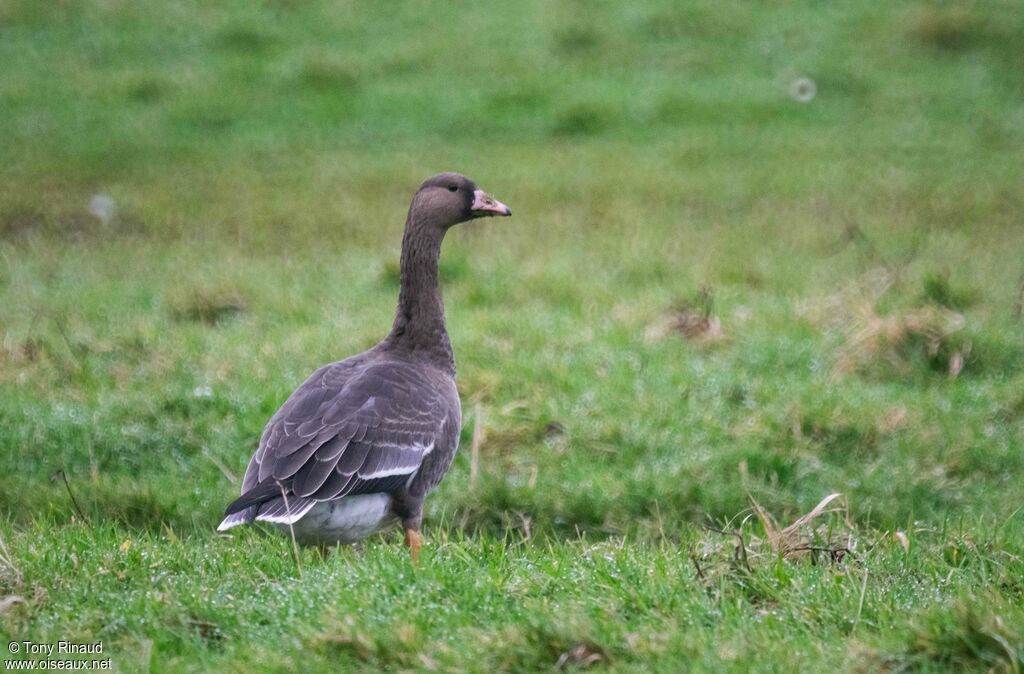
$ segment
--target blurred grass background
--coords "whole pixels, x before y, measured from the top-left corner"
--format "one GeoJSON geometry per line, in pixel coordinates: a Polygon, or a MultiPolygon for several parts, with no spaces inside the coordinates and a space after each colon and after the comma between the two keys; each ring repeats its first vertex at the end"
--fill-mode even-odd
{"type": "MultiPolygon", "coordinates": [[[[165,532],[205,546],[268,417],[314,367],[368,348],[387,331],[397,289],[397,250],[408,199],[421,180],[440,170],[461,170],[514,208],[514,219],[461,226],[446,241],[441,270],[465,409],[464,450],[479,425],[480,476],[471,483],[468,450],[429,504],[437,532],[546,537],[571,559],[578,535],[680,543],[748,508],[751,494],[782,521],[792,521],[833,490],[846,494],[853,523],[863,531],[935,531],[936,556],[946,560],[950,531],[995,531],[987,551],[1020,559],[1024,424],[1024,228],[1024,16],[1017,2],[526,2],[513,5],[313,2],[5,2],[0,3],[0,326],[1,514],[15,556],[46,587],[62,572],[54,552],[82,533],[54,469],[63,468],[87,517],[161,545],[165,532]],[[799,77],[814,80],[817,96],[802,103],[790,91],[799,77]]],[[[100,627],[103,613],[76,618],[95,594],[85,593],[65,611],[42,601],[9,629],[153,638],[155,627],[100,627]]],[[[201,637],[157,642],[172,653],[223,648],[201,637]]],[[[998,590],[994,605],[1020,597],[1020,579],[998,590]]],[[[255,636],[219,621],[239,649],[255,636]]],[[[253,555],[287,556],[284,545],[262,553],[256,536],[245,540],[253,555]]],[[[989,570],[969,578],[980,588],[998,586],[989,570]]],[[[350,657],[383,667],[373,647],[350,657]]],[[[976,626],[969,612],[952,630],[976,626]]],[[[527,634],[524,648],[550,648],[527,634]]],[[[25,594],[24,577],[7,590],[25,594]]]]}

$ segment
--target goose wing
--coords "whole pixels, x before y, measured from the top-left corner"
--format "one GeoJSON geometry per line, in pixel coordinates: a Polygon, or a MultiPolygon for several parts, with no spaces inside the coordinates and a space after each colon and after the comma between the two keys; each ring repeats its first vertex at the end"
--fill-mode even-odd
{"type": "Polygon", "coordinates": [[[384,362],[362,367],[344,361],[320,369],[294,392],[267,425],[244,477],[241,497],[228,506],[220,530],[255,519],[286,523],[296,521],[318,502],[349,495],[394,491],[413,478],[427,455],[436,450],[453,451],[457,443],[460,411],[457,391],[451,377],[435,369],[402,362],[384,362]]]}

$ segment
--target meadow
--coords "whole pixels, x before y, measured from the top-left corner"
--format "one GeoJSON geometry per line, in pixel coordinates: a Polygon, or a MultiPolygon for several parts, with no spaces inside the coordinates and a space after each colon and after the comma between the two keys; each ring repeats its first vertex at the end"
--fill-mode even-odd
{"type": "Polygon", "coordinates": [[[170,2],[2,0],[0,25],[0,649],[8,642],[100,641],[118,671],[878,671],[1021,671],[1024,657],[1024,14],[1013,0],[928,2],[548,1],[514,3],[170,2]],[[215,533],[267,418],[315,367],[368,348],[387,332],[395,305],[400,232],[410,197],[423,178],[445,169],[462,171],[514,209],[514,218],[466,223],[447,236],[441,271],[464,411],[462,447],[451,472],[428,502],[423,557],[414,569],[397,529],[355,548],[294,551],[288,538],[255,527],[215,533]],[[814,81],[814,96],[793,89],[801,77],[814,81]]]}

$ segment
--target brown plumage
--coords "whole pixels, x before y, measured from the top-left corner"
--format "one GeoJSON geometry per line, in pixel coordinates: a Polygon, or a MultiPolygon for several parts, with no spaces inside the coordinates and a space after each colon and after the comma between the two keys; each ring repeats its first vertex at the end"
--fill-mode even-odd
{"type": "Polygon", "coordinates": [[[291,527],[300,542],[325,544],[360,540],[397,519],[406,528],[406,543],[417,554],[424,499],[448,471],[457,448],[461,424],[461,407],[455,383],[454,357],[446,328],[438,268],[441,243],[449,227],[474,218],[497,215],[511,215],[511,211],[458,173],[445,173],[426,180],[414,196],[406,222],[402,245],[400,294],[392,330],[384,340],[366,352],[320,368],[294,392],[269,421],[243,480],[242,495],[228,506],[218,531],[254,521],[266,521],[286,529],[291,527]]]}

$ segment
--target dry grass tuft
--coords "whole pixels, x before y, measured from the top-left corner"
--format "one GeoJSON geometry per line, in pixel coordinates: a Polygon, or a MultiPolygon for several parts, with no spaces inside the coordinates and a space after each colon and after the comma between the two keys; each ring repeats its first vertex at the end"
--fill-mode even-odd
{"type": "Polygon", "coordinates": [[[713,312],[714,297],[712,289],[704,285],[694,298],[680,301],[659,320],[649,325],[645,333],[645,338],[649,341],[660,340],[673,333],[678,334],[690,341],[701,343],[712,343],[723,339],[723,334],[720,320],[713,312]]]}
{"type": "Polygon", "coordinates": [[[595,644],[587,642],[578,644],[571,649],[561,654],[556,662],[555,667],[558,671],[569,669],[585,669],[597,664],[607,661],[607,655],[601,647],[595,644]]]}
{"type": "Polygon", "coordinates": [[[842,340],[834,363],[833,374],[840,376],[855,372],[905,375],[915,368],[945,373],[952,378],[958,377],[969,363],[972,348],[963,331],[967,324],[964,314],[930,300],[921,306],[885,311],[880,310],[894,294],[899,278],[893,271],[883,269],[867,274],[819,303],[809,303],[800,308],[799,313],[824,330],[838,333],[842,340]]]}
{"type": "Polygon", "coordinates": [[[843,374],[868,368],[880,362],[898,369],[905,369],[907,360],[915,355],[922,355],[932,362],[940,359],[946,363],[949,375],[954,378],[962,371],[966,357],[969,353],[968,347],[956,343],[950,338],[964,328],[966,322],[962,314],[948,309],[931,306],[881,316],[872,305],[866,303],[856,307],[852,329],[845,345],[840,351],[835,366],[835,373],[843,374]]]}
{"type": "Polygon", "coordinates": [[[11,595],[6,597],[0,598],[0,616],[17,606],[27,604],[25,598],[18,595],[11,595]]]}
{"type": "Polygon", "coordinates": [[[698,579],[710,590],[717,587],[722,577],[740,579],[741,585],[745,585],[752,601],[771,601],[770,594],[766,594],[751,581],[758,566],[774,563],[781,559],[790,562],[808,561],[812,564],[829,563],[840,564],[854,553],[856,542],[853,536],[854,527],[848,516],[848,508],[842,493],[832,493],[824,498],[811,510],[787,526],[780,526],[775,518],[751,496],[752,512],[738,529],[729,530],[707,527],[708,531],[730,538],[707,539],[697,549],[691,550],[690,555],[698,579]],[[762,525],[764,537],[751,534],[745,525],[754,516],[762,525]],[[842,514],[838,522],[834,516],[822,520],[823,515],[842,514]]]}
{"type": "Polygon", "coordinates": [[[218,325],[245,312],[248,306],[241,294],[234,290],[219,288],[207,289],[195,288],[169,292],[167,296],[167,303],[172,317],[176,320],[202,323],[208,325],[218,325]]]}
{"type": "MultiPolygon", "coordinates": [[[[763,526],[769,546],[776,556],[791,559],[801,558],[810,555],[827,554],[832,561],[840,561],[851,551],[852,539],[849,535],[845,546],[825,546],[815,545],[815,529],[810,526],[818,518],[824,514],[840,512],[844,514],[844,520],[848,520],[847,516],[847,507],[845,501],[841,507],[829,507],[833,502],[844,498],[841,493],[832,493],[824,498],[811,510],[786,527],[780,527],[774,517],[751,496],[750,499],[755,513],[763,526]]],[[[852,530],[852,525],[846,523],[852,530]]]]}

